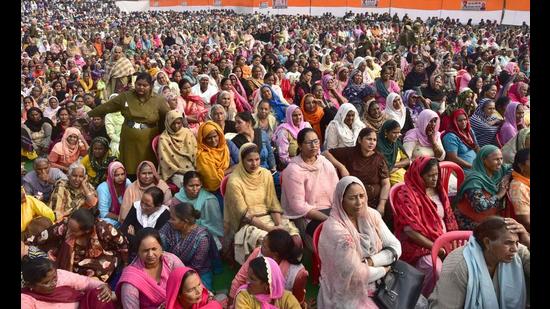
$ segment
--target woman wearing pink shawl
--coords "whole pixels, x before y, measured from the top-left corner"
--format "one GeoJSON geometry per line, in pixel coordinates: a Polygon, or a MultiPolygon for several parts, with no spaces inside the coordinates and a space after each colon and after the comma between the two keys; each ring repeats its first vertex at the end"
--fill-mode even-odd
{"type": "Polygon", "coordinates": [[[192,94],[191,89],[191,83],[185,79],[181,81],[180,87],[180,91],[181,97],[185,101],[184,108],[184,113],[188,122],[188,126],[194,133],[197,132],[199,126],[206,120],[208,113],[208,109],[205,105],[201,97],[197,95],[192,94]]]}
{"type": "Polygon", "coordinates": [[[48,156],[48,160],[51,162],[52,166],[60,169],[65,172],[67,172],[70,165],[78,160],[80,156],[85,156],[88,152],[89,146],[78,128],[70,127],[66,129],[60,142],[56,143],[48,156]]]}
{"type": "MultiPolygon", "coordinates": [[[[446,157],[446,153],[442,143],[441,134],[439,131],[440,125],[440,119],[436,112],[429,109],[424,109],[419,115],[416,122],[416,128],[408,130],[403,140],[403,147],[407,155],[411,160],[411,162],[420,157],[433,157],[442,162],[446,157]]],[[[448,191],[449,196],[453,196],[456,195],[457,189],[457,178],[453,175],[450,176],[448,191]]]]}
{"type": "Polygon", "coordinates": [[[508,91],[508,97],[510,98],[511,102],[517,102],[523,104],[523,105],[527,105],[528,101],[529,101],[527,97],[526,97],[529,86],[525,83],[523,82],[519,82],[514,84],[513,84],[508,91]]]}
{"type": "Polygon", "coordinates": [[[300,309],[301,307],[298,301],[290,291],[285,290],[285,280],[281,271],[276,261],[270,258],[261,256],[256,258],[249,263],[248,284],[241,286],[238,290],[235,302],[235,308],[244,309],[300,309]]]}
{"type": "Polygon", "coordinates": [[[339,93],[342,93],[343,91],[346,87],[348,83],[348,77],[350,72],[347,66],[341,66],[343,67],[339,68],[336,74],[336,84],[337,84],[336,88],[339,93]]]}
{"type": "Polygon", "coordinates": [[[291,159],[289,164],[282,173],[281,176],[284,180],[281,185],[282,189],[281,204],[287,217],[293,219],[300,232],[308,248],[312,249],[312,239],[315,228],[320,224],[327,219],[332,203],[333,193],[338,181],[338,175],[336,170],[330,161],[324,156],[320,155],[320,141],[315,131],[311,128],[305,128],[298,135],[298,141],[300,153],[291,159]]]}
{"type": "Polygon", "coordinates": [[[505,67],[504,70],[508,72],[510,75],[514,75],[518,73],[520,73],[521,69],[520,71],[519,65],[515,62],[508,62],[505,67]]]}
{"type": "Polygon", "coordinates": [[[525,113],[523,105],[517,102],[510,102],[506,108],[505,114],[504,116],[505,120],[498,133],[498,137],[501,145],[505,144],[516,135],[519,130],[525,127],[524,120],[524,113],[525,113]]]}
{"type": "Polygon", "coordinates": [[[245,89],[238,76],[234,73],[229,73],[228,77],[231,81],[233,88],[233,89],[237,92],[239,99],[237,100],[242,101],[244,107],[248,106],[251,111],[252,107],[248,102],[247,97],[247,93],[245,89]],[[243,103],[246,102],[246,104],[243,103]]]}
{"type": "Polygon", "coordinates": [[[503,96],[508,96],[508,93],[514,82],[515,77],[520,73],[520,68],[516,62],[508,62],[505,67],[501,73],[497,78],[497,85],[500,86],[496,97],[497,99],[503,96]]]}
{"type": "Polygon", "coordinates": [[[334,192],[332,209],[329,217],[323,224],[319,240],[319,255],[322,262],[321,269],[320,288],[317,300],[317,308],[378,308],[371,298],[376,290],[375,282],[386,274],[391,263],[401,255],[401,247],[400,243],[383,222],[380,214],[374,209],[367,206],[367,196],[365,188],[358,178],[351,176],[346,176],[339,181],[334,192]],[[381,250],[386,247],[390,247],[396,252],[397,257],[389,250],[381,250]]]}
{"type": "Polygon", "coordinates": [[[76,54],[74,57],[74,61],[75,63],[79,68],[80,69],[86,65],[86,61],[81,57],[81,55],[76,54]]]}
{"type": "Polygon", "coordinates": [[[443,147],[439,130],[440,124],[440,119],[436,112],[425,108],[419,115],[416,122],[416,128],[409,130],[406,134],[403,140],[403,146],[407,156],[413,160],[418,157],[423,156],[434,157],[441,161],[445,159],[445,151],[443,147]]]}
{"type": "Polygon", "coordinates": [[[303,113],[297,105],[290,105],[286,110],[286,117],[284,122],[276,128],[272,138],[278,150],[280,160],[285,166],[289,163],[291,158],[297,155],[298,146],[297,139],[298,133],[305,127],[311,128],[311,125],[303,120],[303,113]]]}
{"type": "Polygon", "coordinates": [[[154,33],[153,36],[152,40],[155,48],[162,48],[163,46],[162,40],[161,39],[158,34],[154,33]]]}
{"type": "Polygon", "coordinates": [[[322,77],[322,81],[323,95],[324,99],[331,102],[334,107],[339,108],[341,104],[348,102],[348,101],[344,96],[343,98],[342,92],[338,90],[337,86],[337,82],[335,78],[331,75],[327,74],[322,77]]]}
{"type": "Polygon", "coordinates": [[[166,301],[165,309],[182,309],[186,308],[195,309],[221,309],[222,305],[213,299],[213,294],[203,285],[197,272],[188,267],[178,267],[171,272],[167,282],[166,301]]]}
{"type": "Polygon", "coordinates": [[[117,300],[119,299],[124,309],[156,309],[167,301],[166,292],[169,275],[175,268],[184,266],[180,259],[173,254],[163,251],[159,233],[153,228],[145,228],[137,233],[138,255],[134,261],[124,269],[116,287],[117,300]]]}
{"type": "Polygon", "coordinates": [[[231,94],[231,98],[232,104],[238,112],[247,111],[252,111],[252,106],[248,102],[248,101],[244,96],[246,96],[246,93],[242,85],[238,79],[235,74],[231,73],[230,76],[233,75],[236,77],[237,87],[239,87],[240,92],[245,94],[243,96],[237,90],[230,77],[224,78],[222,79],[220,92],[214,95],[210,100],[210,104],[212,105],[216,104],[218,97],[222,91],[227,91],[231,94]]]}

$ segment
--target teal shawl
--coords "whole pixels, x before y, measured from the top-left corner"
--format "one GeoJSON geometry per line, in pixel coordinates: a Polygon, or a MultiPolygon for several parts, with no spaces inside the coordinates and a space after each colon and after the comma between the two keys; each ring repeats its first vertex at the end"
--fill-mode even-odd
{"type": "Polygon", "coordinates": [[[184,188],[181,188],[179,192],[174,195],[176,199],[182,202],[186,202],[192,204],[194,208],[201,213],[201,218],[196,221],[197,224],[204,227],[208,229],[211,234],[219,237],[223,236],[223,216],[219,210],[219,206],[214,207],[210,207],[204,208],[209,203],[214,203],[218,206],[218,201],[216,197],[211,193],[202,188],[201,189],[196,199],[189,199],[185,192],[184,188]]]}
{"type": "Polygon", "coordinates": [[[401,143],[399,139],[394,143],[390,142],[386,137],[386,131],[391,127],[395,127],[396,122],[398,127],[399,125],[396,120],[386,120],[383,124],[378,133],[377,146],[378,152],[384,156],[388,166],[389,171],[391,172],[396,162],[396,160],[399,149],[401,149],[404,154],[405,152],[401,143]]]}
{"type": "Polygon", "coordinates": [[[201,188],[198,195],[196,199],[189,199],[186,194],[184,188],[182,187],[179,192],[175,194],[175,196],[179,201],[188,203],[192,204],[195,209],[202,212],[202,208],[205,204],[207,200],[212,199],[213,199],[217,200],[215,196],[211,193],[207,191],[203,188],[201,188]]]}
{"type": "Polygon", "coordinates": [[[510,165],[502,164],[501,168],[490,177],[488,175],[483,162],[488,156],[498,150],[500,149],[493,145],[486,145],[481,148],[473,162],[472,167],[458,193],[456,200],[460,201],[465,193],[467,191],[471,189],[482,189],[492,195],[496,195],[499,189],[499,185],[504,176],[510,171],[510,165]]]}

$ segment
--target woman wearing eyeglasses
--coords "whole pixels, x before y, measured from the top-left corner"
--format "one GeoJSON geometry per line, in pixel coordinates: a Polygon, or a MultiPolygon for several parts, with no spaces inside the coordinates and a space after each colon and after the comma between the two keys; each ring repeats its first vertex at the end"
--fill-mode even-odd
{"type": "Polygon", "coordinates": [[[292,158],[288,166],[282,173],[282,188],[281,205],[285,211],[285,215],[294,221],[307,245],[311,245],[311,238],[316,227],[322,222],[327,219],[330,212],[332,201],[332,195],[338,181],[338,176],[335,169],[329,161],[324,157],[319,155],[320,141],[318,136],[314,129],[310,128],[304,128],[299,132],[297,137],[298,149],[298,155],[292,158]]]}

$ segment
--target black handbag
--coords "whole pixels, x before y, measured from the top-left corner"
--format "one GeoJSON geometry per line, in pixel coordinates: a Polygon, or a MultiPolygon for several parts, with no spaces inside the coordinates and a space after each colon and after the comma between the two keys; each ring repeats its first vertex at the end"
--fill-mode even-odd
{"type": "Polygon", "coordinates": [[[390,250],[394,256],[394,261],[391,265],[391,269],[382,279],[374,298],[375,303],[377,304],[379,308],[388,309],[407,309],[414,308],[420,296],[425,275],[414,267],[403,261],[397,259],[397,254],[393,248],[385,247],[384,249],[390,250]]]}

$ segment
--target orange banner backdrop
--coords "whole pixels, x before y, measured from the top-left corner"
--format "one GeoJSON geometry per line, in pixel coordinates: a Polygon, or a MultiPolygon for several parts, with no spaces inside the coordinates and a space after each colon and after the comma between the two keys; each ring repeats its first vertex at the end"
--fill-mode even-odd
{"type": "Polygon", "coordinates": [[[530,1],[528,0],[507,0],[506,3],[506,10],[523,11],[530,11],[530,1]]]}
{"type": "Polygon", "coordinates": [[[415,9],[422,10],[440,10],[442,7],[442,1],[444,0],[424,0],[420,1],[400,0],[392,0],[391,3],[391,7],[394,8],[415,9]]]}

